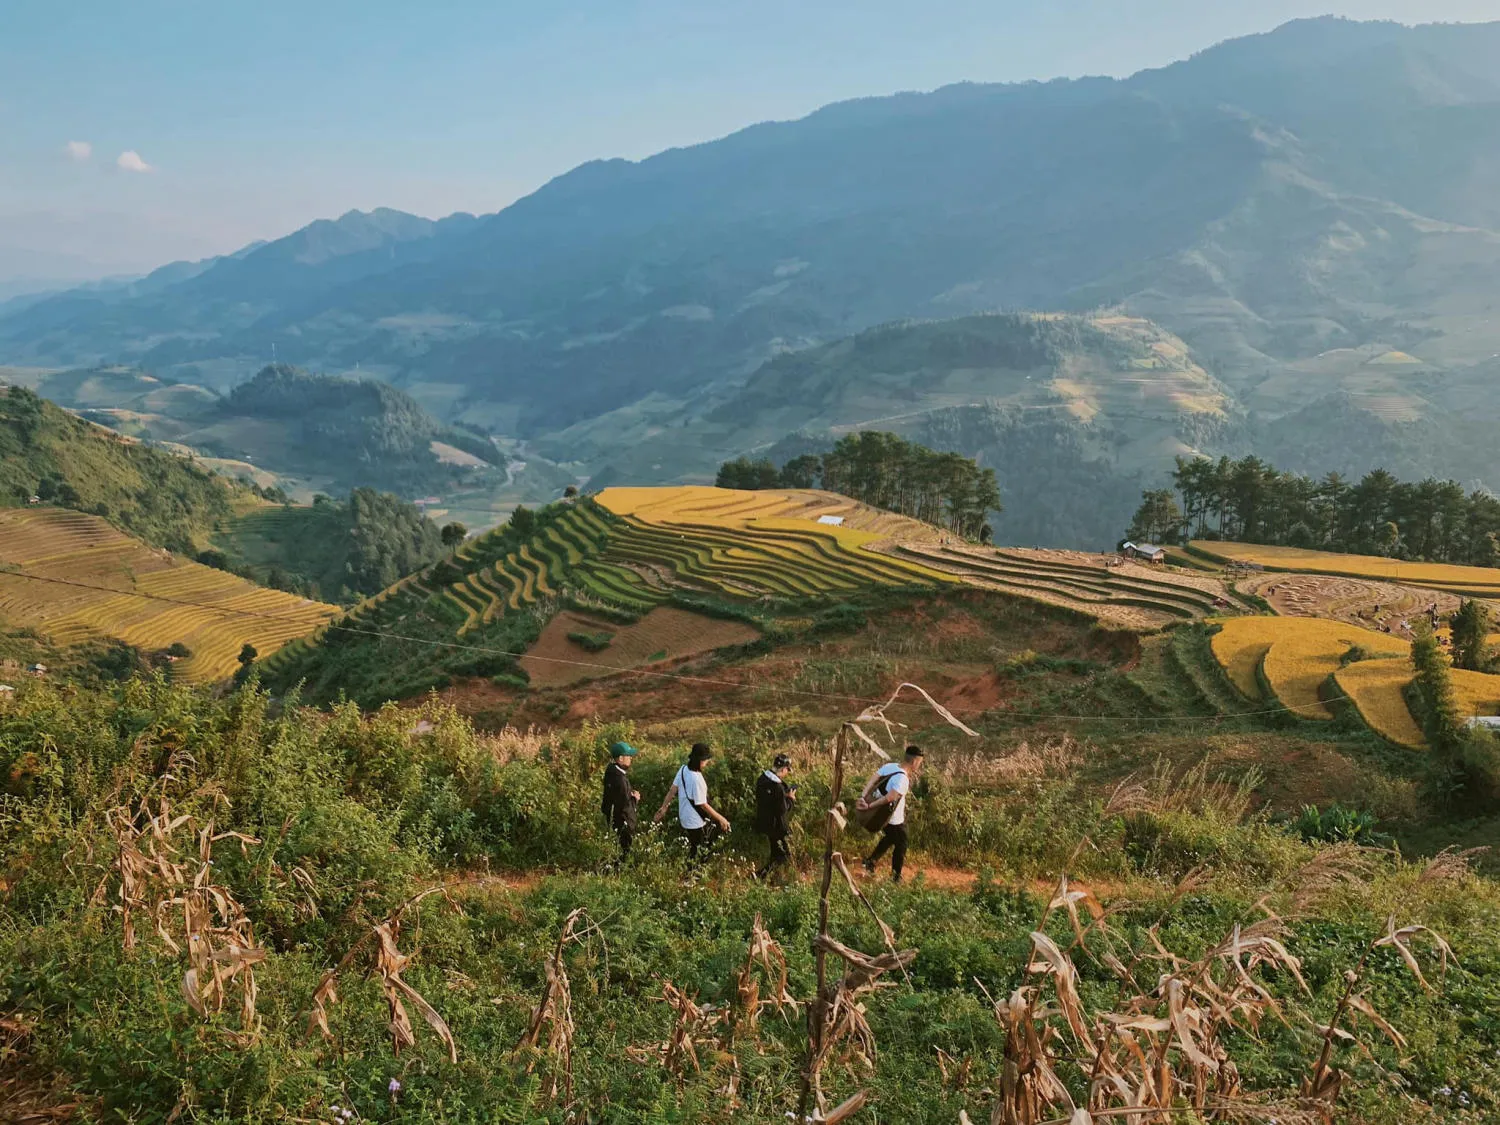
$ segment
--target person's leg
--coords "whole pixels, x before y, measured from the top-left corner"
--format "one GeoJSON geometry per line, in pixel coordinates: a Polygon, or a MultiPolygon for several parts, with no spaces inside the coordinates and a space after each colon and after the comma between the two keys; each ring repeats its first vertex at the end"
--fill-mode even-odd
{"type": "Polygon", "coordinates": [[[891,826],[887,825],[882,831],[881,837],[874,851],[863,862],[864,868],[869,872],[873,873],[875,867],[881,858],[893,845],[893,831],[891,826]]]}
{"type": "Polygon", "coordinates": [[[690,862],[697,862],[700,854],[700,849],[704,847],[706,831],[704,827],[685,829],[688,846],[688,858],[690,862]]]}
{"type": "Polygon", "coordinates": [[[892,840],[892,873],[893,881],[901,881],[908,841],[907,831],[904,824],[889,829],[892,840]]]}
{"type": "Polygon", "coordinates": [[[767,878],[772,870],[788,862],[790,857],[786,837],[768,837],[769,851],[767,862],[756,873],[756,879],[761,880],[767,878]]]}
{"type": "Polygon", "coordinates": [[[630,852],[633,836],[633,832],[631,828],[627,826],[622,826],[616,829],[620,848],[620,862],[622,863],[627,860],[630,852]]]}

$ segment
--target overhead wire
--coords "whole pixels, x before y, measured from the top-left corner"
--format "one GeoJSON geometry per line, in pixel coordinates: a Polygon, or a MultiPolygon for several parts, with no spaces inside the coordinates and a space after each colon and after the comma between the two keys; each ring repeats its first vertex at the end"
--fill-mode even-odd
{"type": "MultiPolygon", "coordinates": [[[[335,619],[316,628],[430,646],[604,671],[612,675],[622,674],[743,690],[771,690],[781,694],[868,705],[883,704],[887,700],[788,687],[775,684],[752,684],[739,681],[616,666],[593,661],[541,656],[528,652],[421,637],[347,624],[335,619]]],[[[1297,712],[1294,708],[1282,705],[1262,710],[1242,711],[1220,716],[1182,715],[1128,716],[1058,712],[987,709],[978,711],[950,708],[958,713],[994,717],[1096,722],[1208,722],[1297,712]]],[[[219,614],[304,624],[303,618],[198,602],[135,590],[126,590],[14,569],[0,569],[0,577],[11,577],[160,602],[219,614]]],[[[1352,697],[1341,695],[1327,701],[1352,701],[1352,697]]],[[[898,701],[896,706],[919,706],[898,701]]]]}

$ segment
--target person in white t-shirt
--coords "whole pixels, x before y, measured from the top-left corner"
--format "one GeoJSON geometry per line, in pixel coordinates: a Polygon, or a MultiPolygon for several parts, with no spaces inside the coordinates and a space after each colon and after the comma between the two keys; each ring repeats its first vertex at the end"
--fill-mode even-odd
{"type": "Polygon", "coordinates": [[[687,840],[690,861],[696,861],[710,840],[710,826],[715,825],[726,833],[730,830],[730,822],[709,805],[707,781],[702,771],[712,756],[709,747],[702,742],[692,745],[688,762],[679,769],[659,810],[653,819],[653,823],[661,823],[673,799],[677,799],[679,821],[687,840]]]}
{"type": "Polygon", "coordinates": [[[891,854],[892,879],[896,883],[901,881],[908,841],[906,825],[906,800],[912,784],[920,774],[925,756],[919,747],[912,745],[906,748],[904,759],[901,763],[889,762],[881,766],[869,779],[859,801],[860,810],[866,810],[890,807],[891,811],[885,823],[880,840],[872,854],[861,863],[865,872],[873,876],[878,862],[888,850],[891,854]]]}

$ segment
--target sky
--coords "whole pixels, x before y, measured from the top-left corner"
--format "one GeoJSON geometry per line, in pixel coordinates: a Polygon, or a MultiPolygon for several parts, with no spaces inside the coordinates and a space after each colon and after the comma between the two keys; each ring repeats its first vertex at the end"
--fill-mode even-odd
{"type": "Polygon", "coordinates": [[[1500,0],[1287,0],[920,0],[762,0],[729,4],[705,0],[425,0],[264,0],[230,3],[195,0],[5,0],[0,5],[0,297],[40,280],[141,272],[171,260],[222,253],[349,210],[387,206],[435,217],[457,211],[492,212],[587,159],[641,156],[711,139],[758,121],[799,117],[831,101],[973,81],[1013,81],[1093,74],[1122,76],[1178,59],[1227,38],[1267,30],[1292,18],[1325,14],[1414,22],[1500,19],[1500,0]]]}

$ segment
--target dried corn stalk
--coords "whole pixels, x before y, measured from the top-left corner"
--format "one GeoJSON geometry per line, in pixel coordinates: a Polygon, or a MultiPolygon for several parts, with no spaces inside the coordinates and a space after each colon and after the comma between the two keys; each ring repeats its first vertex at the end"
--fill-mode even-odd
{"type": "Polygon", "coordinates": [[[266,959],[267,953],[256,941],[251,920],[230,889],[214,881],[213,847],[225,839],[237,842],[242,850],[261,841],[238,832],[215,833],[211,822],[197,831],[196,858],[183,855],[173,840],[180,829],[193,823],[188,814],[173,815],[169,800],[163,793],[153,809],[144,797],[134,812],[122,805],[106,811],[105,820],[118,848],[114,868],[119,880],[117,909],[122,919],[122,946],[128,955],[137,947],[136,920],[143,917],[152,919],[154,932],[173,955],[185,955],[189,965],[181,981],[181,994],[192,1009],[203,1019],[223,1010],[233,987],[238,986],[240,1030],[230,1036],[238,1046],[252,1043],[260,1030],[256,1010],[258,991],[253,967],[266,959]],[[180,917],[180,927],[173,927],[173,916],[180,917]]]}
{"type": "MultiPolygon", "coordinates": [[[[1151,949],[1136,955],[1128,967],[1111,955],[1100,958],[1130,990],[1112,1011],[1088,1012],[1079,995],[1077,970],[1069,954],[1042,931],[1032,933],[1028,980],[1006,1000],[994,1003],[995,1016],[1005,1033],[1004,1060],[991,1125],[1037,1125],[1045,1121],[1089,1122],[1115,1117],[1163,1125],[1185,1119],[1212,1121],[1277,1121],[1302,1125],[1332,1125],[1344,1074],[1331,1064],[1337,1042],[1364,1044],[1339,1024],[1357,1015],[1399,1047],[1405,1041],[1358,989],[1367,960],[1376,948],[1393,947],[1420,981],[1424,981],[1411,942],[1426,938],[1443,966],[1452,955],[1445,940],[1423,927],[1388,924],[1386,934],[1373,940],[1356,968],[1346,973],[1346,987],[1330,1025],[1317,1025],[1324,1047],[1295,1100],[1273,1102],[1244,1090],[1228,1047],[1234,1033],[1254,1033],[1264,1018],[1287,1019],[1262,976],[1269,971],[1295,981],[1308,996],[1299,961],[1284,945],[1289,929],[1273,915],[1248,925],[1235,925],[1223,940],[1194,961],[1176,955],[1162,945],[1155,926],[1146,932],[1151,949]],[[1162,967],[1157,983],[1144,989],[1136,984],[1135,968],[1148,960],[1162,967]],[[1071,1072],[1087,1080],[1079,1099],[1060,1075],[1071,1072]]],[[[1048,909],[1068,910],[1071,895],[1064,880],[1048,909]]]]}
{"type": "Polygon", "coordinates": [[[374,940],[376,944],[373,969],[379,980],[387,1005],[394,1054],[415,1044],[415,1031],[404,1005],[409,1001],[447,1048],[451,1062],[457,1062],[456,1040],[445,1020],[419,992],[403,979],[402,974],[412,958],[399,950],[400,923],[406,911],[433,894],[447,894],[456,883],[426,890],[401,905],[387,918],[376,924],[348,950],[338,964],[324,974],[312,996],[307,1035],[317,1030],[326,1041],[333,1038],[328,1019],[328,1007],[339,1002],[336,987],[339,975],[352,964],[368,943],[374,940]]]}
{"type": "Polygon", "coordinates": [[[788,1009],[795,1011],[797,1003],[788,988],[788,970],[784,951],[765,928],[761,916],[758,912],[754,919],[745,962],[735,979],[733,1001],[726,1014],[726,1032],[730,1041],[741,1030],[755,1031],[760,1010],[764,1006],[773,1007],[779,1015],[788,1009]],[[763,981],[768,987],[769,995],[763,997],[761,991],[763,981]],[[758,980],[756,969],[761,971],[758,980]]]}
{"type": "Polygon", "coordinates": [[[663,981],[662,999],[674,1012],[673,1025],[667,1041],[654,1048],[628,1047],[626,1053],[638,1061],[655,1061],[680,1081],[690,1067],[695,1071],[701,1069],[697,1053],[697,1042],[708,1034],[717,1017],[712,1009],[699,1006],[695,1000],[669,981],[663,981]]]}
{"type": "Polygon", "coordinates": [[[1333,1125],[1335,1107],[1346,1075],[1334,1062],[1338,1042],[1359,1044],[1357,1037],[1340,1025],[1352,1014],[1358,1015],[1373,1025],[1400,1049],[1405,1039],[1377,1012],[1365,994],[1356,991],[1364,979],[1369,960],[1377,948],[1393,947],[1424,990],[1431,990],[1412,947],[1414,940],[1425,938],[1436,956],[1443,972],[1454,955],[1451,947],[1441,935],[1419,924],[1398,928],[1393,915],[1388,920],[1385,934],[1372,940],[1355,966],[1344,973],[1345,987],[1328,1025],[1315,1024],[1322,1036],[1321,1049],[1301,1087],[1303,1098],[1317,1107],[1319,1125],[1333,1125]]]}
{"type": "Polygon", "coordinates": [[[533,1053],[526,1070],[531,1074],[537,1064],[539,1051],[552,1059],[551,1078],[547,1094],[548,1100],[557,1101],[560,1090],[564,1105],[571,1105],[573,1098],[573,1043],[576,1030],[571,1011],[571,991],[563,956],[565,948],[578,939],[576,931],[586,912],[578,907],[565,918],[553,951],[544,964],[544,982],[541,994],[524,1033],[514,1049],[516,1053],[526,1050],[533,1053]],[[545,1048],[540,1046],[544,1027],[548,1033],[545,1048]]]}
{"type": "Polygon", "coordinates": [[[796,1116],[797,1121],[829,1122],[845,1120],[865,1104],[865,1094],[861,1091],[836,1108],[827,1110],[822,1089],[822,1069],[840,1046],[844,1057],[870,1062],[874,1054],[874,1041],[858,998],[876,987],[881,974],[898,969],[904,974],[917,950],[896,951],[892,932],[854,882],[835,843],[847,820],[841,799],[846,757],[856,740],[885,760],[890,755],[860,724],[879,723],[894,744],[896,727],[903,727],[885,714],[906,690],[916,691],[942,720],[973,738],[980,737],[916,684],[902,683],[884,703],[870,707],[841,727],[833,743],[832,803],[825,815],[824,860],[819,903],[819,934],[814,944],[816,991],[807,1011],[808,1042],[796,1116]],[[830,893],[835,867],[840,871],[853,897],[867,908],[879,927],[887,950],[875,958],[843,945],[830,937],[830,893]],[[844,960],[846,973],[836,984],[829,981],[827,960],[830,953],[844,960]],[[813,1116],[807,1116],[810,1102],[813,1106],[813,1116]]]}

